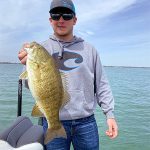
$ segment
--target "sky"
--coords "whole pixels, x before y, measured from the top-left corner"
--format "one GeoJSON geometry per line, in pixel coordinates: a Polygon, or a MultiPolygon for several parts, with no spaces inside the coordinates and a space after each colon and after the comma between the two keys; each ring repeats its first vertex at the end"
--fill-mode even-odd
{"type": "MultiPolygon", "coordinates": [[[[150,67],[150,0],[73,0],[76,9],[77,19],[78,17],[77,23],[74,27],[74,35],[81,37],[88,42],[94,46],[97,50],[100,56],[103,65],[108,66],[121,66],[144,67],[150,67]]],[[[0,62],[4,61],[7,62],[19,62],[18,57],[18,53],[24,43],[29,42],[35,41],[40,42],[47,40],[53,32],[49,22],[49,9],[51,0],[0,0],[0,62]]]]}

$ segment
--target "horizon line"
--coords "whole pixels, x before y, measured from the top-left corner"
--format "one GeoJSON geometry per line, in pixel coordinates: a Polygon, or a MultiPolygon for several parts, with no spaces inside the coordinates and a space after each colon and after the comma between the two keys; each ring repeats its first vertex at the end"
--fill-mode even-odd
{"type": "MultiPolygon", "coordinates": [[[[150,66],[124,66],[120,65],[122,66],[116,65],[102,65],[105,67],[116,67],[129,68],[150,68],[150,66]]],[[[0,62],[0,64],[22,64],[19,62],[0,62]]]]}

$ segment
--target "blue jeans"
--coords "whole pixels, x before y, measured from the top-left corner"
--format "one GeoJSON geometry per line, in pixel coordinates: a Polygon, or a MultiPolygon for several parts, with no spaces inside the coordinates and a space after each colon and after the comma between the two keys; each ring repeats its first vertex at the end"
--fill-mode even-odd
{"type": "MultiPolygon", "coordinates": [[[[50,142],[46,145],[45,144],[46,150],[70,150],[70,148],[71,142],[75,150],[99,150],[99,141],[98,130],[95,118],[94,119],[94,115],[93,115],[85,118],[73,120],[69,120],[61,121],[66,131],[67,135],[67,139],[63,138],[56,138],[50,142]]],[[[43,124],[44,134],[46,131],[48,126],[45,118],[43,118],[43,124]]]]}

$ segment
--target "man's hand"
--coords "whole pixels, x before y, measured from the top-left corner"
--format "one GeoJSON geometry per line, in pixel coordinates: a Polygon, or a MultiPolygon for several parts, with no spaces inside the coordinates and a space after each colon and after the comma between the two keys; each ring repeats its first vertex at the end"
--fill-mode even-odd
{"type": "Polygon", "coordinates": [[[24,49],[24,48],[28,48],[29,46],[29,44],[27,42],[26,45],[25,43],[20,51],[19,50],[18,57],[19,59],[22,64],[26,65],[27,55],[27,53],[24,49]]]}
{"type": "Polygon", "coordinates": [[[116,122],[115,119],[111,118],[109,119],[107,119],[108,129],[106,132],[106,135],[110,137],[112,139],[116,138],[118,134],[118,127],[116,122]]]}

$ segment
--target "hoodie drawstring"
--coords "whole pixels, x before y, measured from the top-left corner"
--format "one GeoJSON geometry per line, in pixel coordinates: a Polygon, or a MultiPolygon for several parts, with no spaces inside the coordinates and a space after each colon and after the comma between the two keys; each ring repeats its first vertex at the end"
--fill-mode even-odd
{"type": "Polygon", "coordinates": [[[78,38],[75,36],[74,35],[74,40],[71,42],[66,44],[62,44],[59,40],[55,35],[53,35],[49,38],[56,41],[57,41],[58,45],[59,43],[60,48],[58,56],[58,59],[62,59],[63,57],[64,48],[67,47],[68,47],[76,43],[83,42],[84,40],[80,38],[78,38]]]}
{"type": "Polygon", "coordinates": [[[61,59],[63,58],[63,55],[64,47],[55,36],[53,36],[58,43],[60,47],[60,52],[59,50],[58,58],[61,59]]]}

